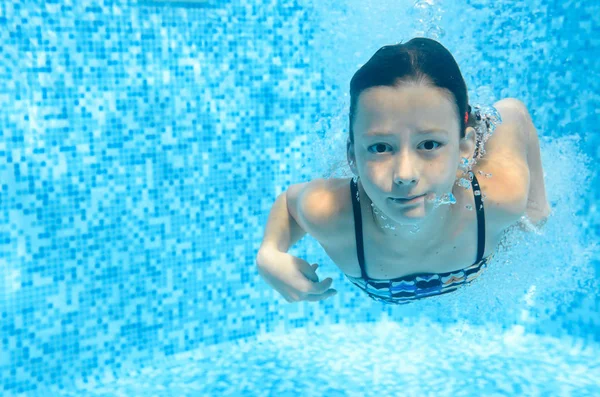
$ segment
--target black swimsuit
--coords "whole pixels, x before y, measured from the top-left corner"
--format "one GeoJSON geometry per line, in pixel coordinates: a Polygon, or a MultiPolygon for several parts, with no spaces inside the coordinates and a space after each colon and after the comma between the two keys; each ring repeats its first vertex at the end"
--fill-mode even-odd
{"type": "Polygon", "coordinates": [[[403,304],[425,297],[443,294],[454,291],[460,286],[469,283],[479,275],[491,259],[493,254],[483,257],[485,245],[485,224],[484,211],[480,187],[475,175],[470,171],[477,215],[478,229],[478,250],[476,263],[466,268],[446,273],[417,273],[389,280],[371,279],[366,274],[364,257],[361,209],[358,200],[358,191],[357,184],[352,178],[351,183],[351,193],[353,205],[358,259],[360,265],[362,277],[353,277],[346,274],[348,279],[368,294],[374,300],[388,303],[403,304]]]}

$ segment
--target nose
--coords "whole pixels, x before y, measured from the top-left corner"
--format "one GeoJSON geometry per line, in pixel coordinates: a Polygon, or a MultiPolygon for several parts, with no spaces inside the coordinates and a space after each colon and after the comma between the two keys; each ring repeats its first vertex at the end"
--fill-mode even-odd
{"type": "Polygon", "coordinates": [[[396,164],[394,172],[394,183],[400,185],[409,186],[418,184],[419,179],[418,174],[414,162],[409,158],[410,156],[406,154],[402,154],[397,157],[396,164]]]}

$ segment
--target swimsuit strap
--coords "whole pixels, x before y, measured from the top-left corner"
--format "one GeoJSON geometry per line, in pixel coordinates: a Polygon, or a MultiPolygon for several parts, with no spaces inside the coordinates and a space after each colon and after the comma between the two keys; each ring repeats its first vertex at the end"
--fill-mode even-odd
{"type": "Polygon", "coordinates": [[[472,188],[474,196],[476,212],[477,213],[478,231],[478,250],[476,263],[480,262],[483,257],[485,250],[485,222],[483,202],[481,192],[480,186],[477,179],[475,175],[472,171],[469,171],[469,175],[472,176],[472,188]]]}
{"type": "Polygon", "coordinates": [[[354,216],[355,232],[357,248],[357,255],[359,263],[361,270],[362,278],[367,281],[368,278],[365,270],[364,261],[363,234],[362,231],[362,221],[361,210],[359,201],[358,196],[358,190],[357,183],[352,177],[351,182],[351,193],[353,208],[354,216]]]}

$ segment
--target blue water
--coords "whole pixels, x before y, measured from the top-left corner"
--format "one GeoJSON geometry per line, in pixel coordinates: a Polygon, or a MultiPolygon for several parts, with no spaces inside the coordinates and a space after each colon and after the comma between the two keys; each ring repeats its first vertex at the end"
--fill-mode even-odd
{"type": "Polygon", "coordinates": [[[600,394],[600,295],[598,135],[600,48],[600,3],[577,1],[469,1],[459,4],[437,1],[264,1],[55,1],[13,0],[0,3],[0,383],[2,395],[203,396],[285,396],[456,395],[475,396],[528,395],[591,396],[600,394]],[[454,55],[468,84],[470,103],[488,105],[504,97],[516,97],[526,104],[540,136],[546,187],[553,214],[542,231],[509,231],[487,271],[471,285],[458,292],[399,307],[373,302],[350,284],[313,239],[306,237],[289,252],[320,265],[319,278],[332,277],[339,294],[323,302],[288,304],[258,276],[254,262],[271,204],[289,185],[319,177],[349,176],[345,156],[349,81],[355,71],[381,46],[418,36],[439,39],[454,55]]]}

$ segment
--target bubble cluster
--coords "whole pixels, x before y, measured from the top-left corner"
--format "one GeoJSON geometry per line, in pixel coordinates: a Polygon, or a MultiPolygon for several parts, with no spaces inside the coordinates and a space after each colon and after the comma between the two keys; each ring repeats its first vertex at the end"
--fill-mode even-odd
{"type": "Polygon", "coordinates": [[[474,128],[476,131],[476,144],[477,150],[475,156],[474,156],[472,165],[476,164],[478,160],[485,156],[485,144],[493,134],[498,124],[502,124],[502,119],[499,113],[495,107],[476,104],[472,106],[472,110],[478,121],[474,128]]]}
{"type": "Polygon", "coordinates": [[[436,197],[431,200],[430,201],[434,203],[434,208],[437,208],[442,205],[452,205],[456,203],[456,199],[454,195],[450,192],[444,194],[439,197],[436,196],[436,197]]]}
{"type": "Polygon", "coordinates": [[[455,183],[459,186],[462,187],[466,190],[470,188],[471,188],[471,182],[465,178],[461,178],[455,183]]]}
{"type": "MultiPolygon", "coordinates": [[[[389,219],[382,211],[378,209],[374,203],[371,203],[373,214],[383,221],[383,228],[390,230],[398,230],[395,226],[388,223],[387,222],[389,219]]],[[[409,233],[414,234],[419,233],[420,229],[418,225],[410,224],[400,224],[401,227],[411,228],[408,229],[409,233]]]]}
{"type": "Polygon", "coordinates": [[[491,178],[492,176],[492,174],[491,173],[487,173],[481,170],[476,171],[481,175],[487,178],[491,178]]]}

